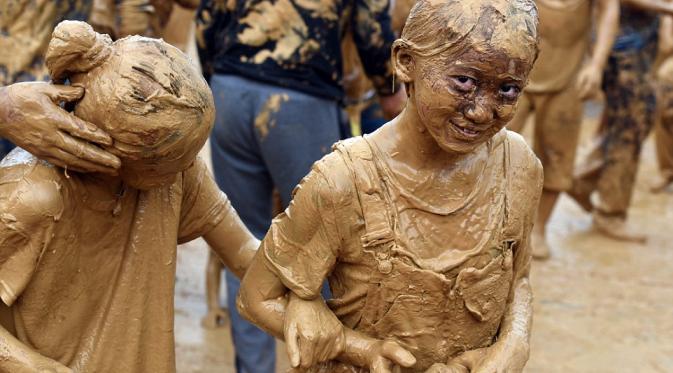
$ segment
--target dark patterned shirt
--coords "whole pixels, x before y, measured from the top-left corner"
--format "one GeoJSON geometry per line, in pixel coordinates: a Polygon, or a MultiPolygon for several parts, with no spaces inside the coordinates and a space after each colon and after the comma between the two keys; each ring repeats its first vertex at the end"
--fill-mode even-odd
{"type": "Polygon", "coordinates": [[[211,74],[233,74],[272,84],[286,87],[325,98],[339,100],[343,97],[341,40],[347,29],[351,28],[365,71],[376,87],[379,94],[387,95],[392,93],[391,45],[394,38],[390,25],[389,0],[203,0],[197,16],[199,55],[207,77],[211,74]]]}
{"type": "Polygon", "coordinates": [[[22,81],[49,80],[48,72],[44,63],[44,56],[54,27],[63,20],[86,20],[90,12],[92,0],[0,0],[0,86],[22,81]]]}
{"type": "Polygon", "coordinates": [[[658,31],[659,25],[657,13],[643,10],[630,6],[622,4],[620,12],[620,18],[619,33],[614,43],[613,50],[618,51],[631,51],[636,52],[641,50],[648,45],[656,45],[658,36],[658,31]]]}

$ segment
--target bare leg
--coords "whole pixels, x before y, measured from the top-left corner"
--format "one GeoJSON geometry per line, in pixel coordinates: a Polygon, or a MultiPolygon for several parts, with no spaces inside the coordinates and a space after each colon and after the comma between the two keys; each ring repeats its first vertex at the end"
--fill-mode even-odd
{"type": "Polygon", "coordinates": [[[550,255],[550,251],[546,237],[546,226],[548,222],[560,194],[560,192],[544,189],[542,193],[538,209],[538,215],[537,220],[533,229],[531,237],[532,241],[532,254],[535,259],[547,259],[550,255]]]}
{"type": "Polygon", "coordinates": [[[223,266],[219,258],[211,251],[209,251],[209,255],[206,273],[206,289],[207,313],[202,319],[202,326],[209,329],[213,329],[224,325],[228,319],[227,310],[221,307],[219,300],[221,277],[223,266]]]}

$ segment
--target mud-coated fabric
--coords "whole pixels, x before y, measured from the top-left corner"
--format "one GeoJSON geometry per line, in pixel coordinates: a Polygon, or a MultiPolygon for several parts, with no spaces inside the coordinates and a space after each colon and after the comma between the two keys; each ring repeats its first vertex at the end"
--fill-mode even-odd
{"type": "Polygon", "coordinates": [[[643,49],[627,51],[612,51],[604,76],[603,88],[606,101],[602,121],[592,144],[592,149],[589,155],[580,165],[573,182],[573,193],[580,196],[589,196],[595,191],[597,197],[594,201],[594,207],[602,213],[625,217],[632,197],[642,144],[652,128],[655,120],[656,102],[655,90],[649,75],[656,49],[656,38],[643,49]]]}
{"type": "Polygon", "coordinates": [[[201,62],[206,74],[235,74],[266,83],[288,88],[332,100],[339,100],[343,97],[341,40],[347,29],[352,28],[355,43],[362,58],[364,68],[380,94],[392,94],[391,45],[395,38],[390,27],[389,0],[339,0],[325,1],[303,0],[204,0],[197,14],[198,45],[201,62]]]}
{"type": "Polygon", "coordinates": [[[44,55],[54,27],[63,20],[75,20],[86,21],[90,11],[92,0],[1,0],[0,5],[0,86],[22,81],[49,80],[48,72],[44,63],[44,55]]]}
{"type": "MultiPolygon", "coordinates": [[[[394,170],[382,171],[361,165],[368,162],[385,162],[386,155],[374,154],[363,147],[363,138],[348,140],[334,152],[318,162],[300,185],[289,208],[275,219],[261,247],[267,265],[291,291],[302,297],[318,296],[323,279],[328,277],[333,296],[327,304],[344,325],[372,336],[394,338],[423,360],[416,368],[427,367],[438,359],[447,359],[464,350],[491,344],[503,312],[503,300],[511,296],[511,283],[528,274],[530,263],[529,236],[542,182],[542,171],[536,158],[519,135],[502,130],[483,151],[488,155],[482,178],[475,189],[444,206],[428,205],[408,191],[396,185],[394,170]],[[456,342],[467,330],[458,330],[464,321],[475,337],[456,342]],[[482,284],[482,276],[499,280],[481,288],[470,285],[482,284]],[[476,293],[494,295],[488,303],[476,293]],[[506,159],[511,166],[508,173],[504,171],[506,159]],[[511,149],[505,158],[505,144],[511,149]],[[428,303],[418,301],[426,295],[428,303]],[[386,185],[383,193],[382,176],[386,185]]],[[[313,368],[310,372],[366,372],[331,361],[313,368]]]]}
{"type": "Polygon", "coordinates": [[[661,66],[657,74],[658,106],[658,111],[659,115],[655,129],[655,138],[657,159],[659,168],[663,178],[673,178],[673,58],[669,57],[661,66]]]}
{"type": "Polygon", "coordinates": [[[592,17],[592,0],[570,0],[566,1],[544,0],[537,0],[536,4],[538,8],[540,23],[539,27],[540,41],[540,52],[531,72],[525,91],[535,93],[549,93],[561,91],[574,82],[575,76],[581,66],[583,60],[587,53],[592,17]]]}
{"type": "Polygon", "coordinates": [[[653,42],[656,44],[659,26],[659,18],[656,12],[642,10],[624,3],[621,3],[620,11],[619,30],[618,34],[613,45],[613,51],[637,51],[645,48],[649,48],[653,42]]]}
{"type": "MultiPolygon", "coordinates": [[[[315,97],[296,91],[269,85],[236,76],[216,75],[210,80],[216,107],[216,119],[211,138],[211,145],[214,173],[219,186],[229,197],[244,223],[257,238],[263,238],[271,225],[272,213],[272,192],[275,186],[278,190],[283,206],[287,206],[291,198],[292,191],[303,177],[308,173],[313,163],[329,151],[331,145],[340,139],[340,109],[336,102],[315,97]]],[[[238,372],[257,373],[273,373],[275,357],[274,339],[240,317],[233,303],[229,309],[232,314],[232,327],[238,372]]],[[[228,300],[236,300],[238,283],[228,282],[228,300]]]]}
{"type": "Polygon", "coordinates": [[[100,197],[107,191],[89,176],[63,170],[33,157],[21,149],[15,149],[0,164],[0,297],[5,304],[11,305],[18,339],[43,355],[82,373],[117,372],[140,373],[156,372],[175,373],[174,318],[174,290],[177,245],[208,233],[223,220],[236,218],[235,212],[210,175],[203,161],[198,159],[171,184],[145,191],[128,188],[109,199],[100,197]]]}
{"type": "Polygon", "coordinates": [[[534,131],[533,148],[535,153],[542,163],[544,171],[544,189],[559,192],[569,190],[572,186],[574,165],[582,118],[583,107],[574,81],[559,92],[547,93],[532,93],[525,91],[519,100],[516,116],[508,125],[508,129],[521,133],[530,114],[534,114],[534,131]]]}

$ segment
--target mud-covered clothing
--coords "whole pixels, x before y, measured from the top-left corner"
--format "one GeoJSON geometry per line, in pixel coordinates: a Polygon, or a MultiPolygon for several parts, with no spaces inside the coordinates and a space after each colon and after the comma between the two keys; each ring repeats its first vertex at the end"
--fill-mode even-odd
{"type": "Polygon", "coordinates": [[[661,66],[658,71],[656,80],[658,93],[659,116],[655,130],[656,151],[659,168],[663,178],[668,179],[673,178],[673,58],[669,57],[661,66]]]}
{"type": "MultiPolygon", "coordinates": [[[[625,217],[632,197],[642,144],[654,125],[656,112],[656,93],[650,74],[657,50],[656,32],[654,37],[650,37],[644,45],[636,45],[628,49],[613,49],[608,61],[603,80],[603,90],[605,94],[605,108],[598,132],[592,144],[593,148],[587,158],[580,165],[573,182],[573,195],[586,197],[597,191],[596,199],[592,200],[594,207],[603,214],[625,217]]],[[[657,24],[656,19],[645,13],[641,13],[651,21],[642,25],[657,24]]],[[[642,34],[642,30],[630,28],[633,23],[628,23],[623,26],[638,34],[642,34]]],[[[628,34],[622,29],[619,34],[628,39],[628,34]]],[[[632,22],[639,18],[633,16],[632,22]]]]}
{"type": "Polygon", "coordinates": [[[531,93],[548,93],[561,91],[569,85],[573,84],[583,61],[587,54],[592,17],[592,0],[569,0],[564,2],[544,0],[536,0],[540,22],[539,28],[540,38],[540,52],[532,70],[525,91],[531,93]]]}
{"type": "MultiPolygon", "coordinates": [[[[463,351],[492,345],[511,296],[513,282],[528,274],[530,264],[529,237],[542,183],[542,170],[535,156],[519,135],[503,130],[481,149],[489,154],[476,188],[441,205],[422,200],[398,183],[396,171],[389,168],[387,158],[370,138],[357,138],[338,144],[335,151],[318,162],[298,187],[294,199],[285,213],[276,218],[261,246],[268,266],[290,290],[302,297],[319,296],[322,281],[327,277],[334,297],[327,304],[346,326],[376,338],[392,338],[417,357],[417,364],[407,372],[424,371],[435,362],[444,363],[463,351]]],[[[311,372],[359,372],[364,371],[334,361],[312,368],[311,372]]]]}
{"type": "Polygon", "coordinates": [[[547,93],[530,93],[526,91],[520,97],[515,118],[508,125],[509,129],[521,133],[529,115],[533,112],[534,122],[533,149],[543,165],[544,173],[544,189],[559,192],[567,191],[572,187],[574,166],[577,145],[579,140],[583,111],[583,106],[574,80],[569,85],[560,91],[547,93]]]}
{"type": "Polygon", "coordinates": [[[635,51],[643,49],[649,46],[658,39],[659,21],[657,13],[636,8],[622,3],[620,11],[619,30],[618,34],[613,45],[613,51],[635,51]]]}
{"type": "Polygon", "coordinates": [[[0,6],[0,86],[23,81],[49,80],[48,72],[44,64],[44,56],[54,27],[63,20],[79,20],[86,21],[90,11],[92,0],[2,0],[0,6]]]}
{"type": "Polygon", "coordinates": [[[200,160],[179,175],[173,184],[145,191],[128,188],[111,200],[95,199],[91,193],[99,189],[86,175],[63,171],[17,148],[0,165],[0,297],[5,304],[11,305],[18,339],[41,354],[58,361],[81,373],[116,372],[140,373],[155,372],[175,372],[174,348],[174,289],[177,244],[205,235],[222,221],[236,216],[229,202],[210,176],[204,162],[200,160]]]}
{"type": "Polygon", "coordinates": [[[508,124],[508,128],[517,132],[521,132],[530,114],[534,114],[534,149],[544,168],[544,186],[545,190],[565,191],[571,188],[576,151],[582,119],[582,105],[576,85],[576,78],[587,52],[591,23],[592,0],[573,0],[561,3],[557,1],[537,0],[537,4],[540,18],[540,53],[530,75],[529,81],[519,101],[515,118],[508,124]]]}
{"type": "Polygon", "coordinates": [[[206,74],[232,74],[296,90],[331,100],[341,100],[343,96],[341,40],[348,27],[352,28],[354,38],[363,62],[365,71],[381,95],[388,95],[392,93],[391,47],[394,37],[390,27],[389,0],[331,0],[327,1],[305,0],[204,0],[197,14],[198,43],[201,62],[206,74]]]}

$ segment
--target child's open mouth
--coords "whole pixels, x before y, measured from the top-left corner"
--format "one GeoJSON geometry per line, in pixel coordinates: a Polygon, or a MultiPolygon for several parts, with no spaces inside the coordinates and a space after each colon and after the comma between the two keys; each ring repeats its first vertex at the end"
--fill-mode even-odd
{"type": "Polygon", "coordinates": [[[479,136],[482,132],[466,126],[462,126],[457,124],[453,121],[449,121],[450,123],[457,132],[461,135],[468,139],[473,139],[479,136]]]}

